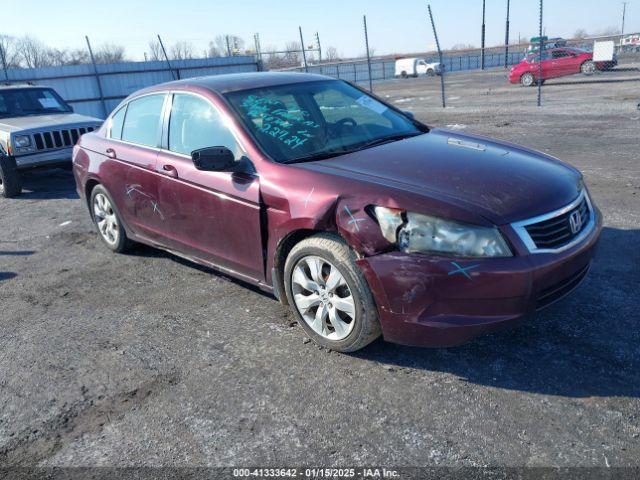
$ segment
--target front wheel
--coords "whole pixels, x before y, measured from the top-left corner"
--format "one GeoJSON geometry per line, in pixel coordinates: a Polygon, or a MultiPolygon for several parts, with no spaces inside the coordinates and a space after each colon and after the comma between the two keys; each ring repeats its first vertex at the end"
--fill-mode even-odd
{"type": "Polygon", "coordinates": [[[292,249],[285,263],[285,288],[288,300],[299,320],[300,325],[317,344],[330,349],[342,352],[351,352],[361,349],[376,339],[381,333],[375,303],[371,292],[362,273],[355,262],[355,255],[339,236],[332,234],[319,234],[302,241],[292,249]]]}
{"type": "Polygon", "coordinates": [[[529,87],[534,85],[535,81],[535,77],[531,73],[527,72],[521,76],[520,82],[522,86],[529,87]]]}
{"type": "Polygon", "coordinates": [[[20,172],[17,169],[15,158],[6,156],[0,154],[0,197],[9,198],[13,198],[19,196],[22,191],[22,184],[20,172]]]}

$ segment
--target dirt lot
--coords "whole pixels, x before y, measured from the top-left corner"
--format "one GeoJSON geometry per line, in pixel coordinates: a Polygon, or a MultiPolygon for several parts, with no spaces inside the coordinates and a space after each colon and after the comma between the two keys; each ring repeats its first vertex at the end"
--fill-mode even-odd
{"type": "Polygon", "coordinates": [[[434,350],[400,347],[379,341],[360,353],[345,356],[304,342],[302,330],[274,299],[226,277],[147,247],[126,255],[112,255],[99,243],[84,205],[76,198],[71,174],[61,170],[29,176],[26,193],[20,199],[0,201],[0,465],[83,466],[145,465],[190,466],[466,465],[471,466],[640,466],[640,110],[640,73],[633,64],[624,71],[552,81],[543,87],[545,107],[535,108],[536,89],[507,85],[504,71],[451,74],[447,81],[448,109],[438,108],[439,79],[398,80],[376,85],[376,92],[430,124],[486,134],[521,143],[560,157],[581,169],[605,218],[600,251],[589,277],[571,297],[527,319],[520,329],[488,335],[460,348],[434,350]]]}

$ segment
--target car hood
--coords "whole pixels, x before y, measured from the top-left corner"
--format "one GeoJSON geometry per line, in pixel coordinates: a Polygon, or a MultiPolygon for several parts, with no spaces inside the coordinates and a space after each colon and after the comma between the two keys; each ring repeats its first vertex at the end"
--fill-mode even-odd
{"type": "Polygon", "coordinates": [[[327,160],[301,164],[312,170],[351,178],[434,198],[466,209],[470,212],[478,214],[495,224],[500,225],[536,216],[565,206],[577,197],[582,184],[581,175],[577,170],[547,155],[515,145],[486,138],[438,129],[433,129],[426,134],[364,150],[327,160]]]}
{"type": "Polygon", "coordinates": [[[52,127],[94,124],[101,124],[103,121],[97,118],[74,113],[64,113],[62,114],[36,115],[11,118],[0,118],[0,129],[13,133],[18,131],[37,130],[45,129],[52,127]]]}

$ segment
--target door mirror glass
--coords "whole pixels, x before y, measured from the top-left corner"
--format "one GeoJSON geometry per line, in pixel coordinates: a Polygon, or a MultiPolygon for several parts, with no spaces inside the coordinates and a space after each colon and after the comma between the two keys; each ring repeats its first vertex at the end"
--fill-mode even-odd
{"type": "Polygon", "coordinates": [[[236,164],[233,152],[228,147],[217,146],[219,147],[210,147],[194,150],[191,155],[193,163],[198,170],[209,171],[221,171],[228,170],[236,164]]]}

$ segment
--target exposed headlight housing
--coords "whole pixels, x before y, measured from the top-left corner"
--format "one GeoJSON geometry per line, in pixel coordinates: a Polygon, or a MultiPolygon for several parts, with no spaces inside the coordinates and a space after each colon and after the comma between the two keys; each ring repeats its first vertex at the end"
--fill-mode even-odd
{"type": "Polygon", "coordinates": [[[375,207],[374,211],[384,237],[392,243],[396,243],[400,250],[407,253],[418,252],[460,256],[465,257],[509,257],[513,255],[506,242],[497,228],[471,225],[443,219],[431,216],[383,207],[375,207]]]}
{"type": "Polygon", "coordinates": [[[29,136],[25,135],[16,135],[13,140],[13,144],[15,148],[25,148],[31,146],[31,140],[29,136]]]}

